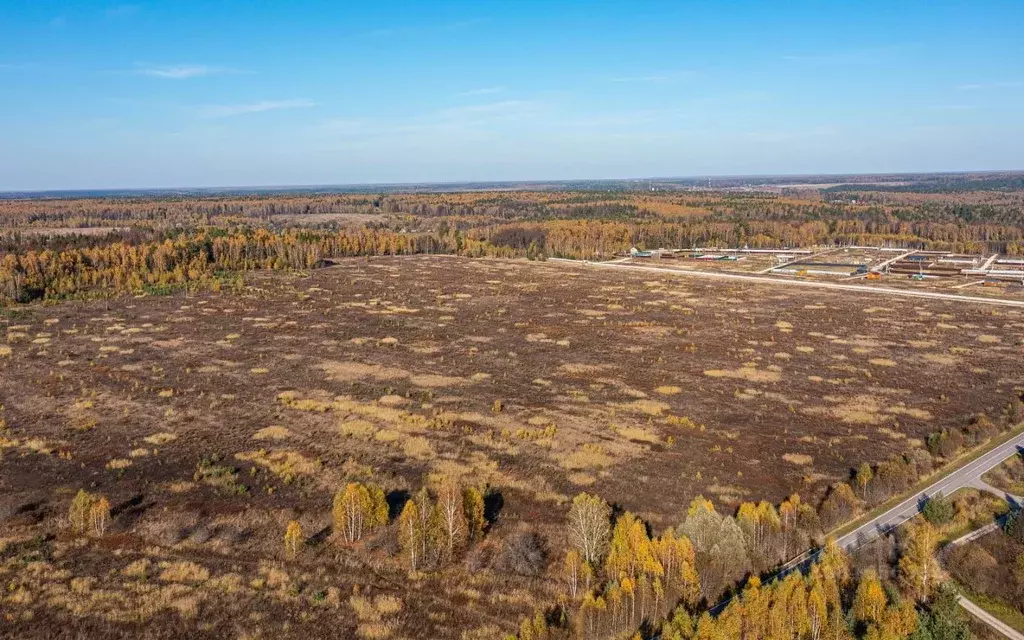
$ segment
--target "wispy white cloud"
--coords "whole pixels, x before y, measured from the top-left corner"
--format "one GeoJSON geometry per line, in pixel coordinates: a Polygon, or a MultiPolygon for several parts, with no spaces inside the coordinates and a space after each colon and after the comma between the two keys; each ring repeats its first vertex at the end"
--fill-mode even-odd
{"type": "Polygon", "coordinates": [[[997,81],[995,82],[972,83],[960,85],[956,88],[966,91],[974,91],[990,89],[1015,88],[1024,86],[1024,82],[1018,81],[997,81]]]}
{"type": "Polygon", "coordinates": [[[289,100],[261,101],[252,103],[229,105],[213,105],[202,107],[197,111],[202,118],[221,118],[277,110],[316,107],[318,103],[305,99],[293,99],[289,100]]]}
{"type": "Polygon", "coordinates": [[[507,88],[503,86],[494,86],[490,87],[478,88],[465,91],[458,94],[460,96],[472,96],[494,94],[503,92],[507,90],[507,88]]]}
{"type": "Polygon", "coordinates": [[[241,73],[241,71],[223,67],[184,64],[180,65],[151,65],[137,64],[133,73],[140,75],[169,79],[183,79],[228,73],[241,73]]]}

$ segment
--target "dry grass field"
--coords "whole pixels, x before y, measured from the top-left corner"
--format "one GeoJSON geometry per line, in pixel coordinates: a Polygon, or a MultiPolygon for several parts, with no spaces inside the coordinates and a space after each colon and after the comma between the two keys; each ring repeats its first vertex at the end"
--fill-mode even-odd
{"type": "Polygon", "coordinates": [[[413,492],[428,478],[444,475],[491,486],[500,494],[492,536],[502,537],[529,525],[561,548],[562,524],[571,496],[588,489],[662,527],[676,524],[693,496],[704,493],[727,511],[743,500],[778,501],[794,491],[813,501],[862,462],[878,461],[922,444],[929,433],[966,424],[977,414],[996,415],[1024,390],[1024,311],[751,284],[689,281],[628,272],[576,270],[545,263],[424,256],[341,260],[337,266],[304,273],[248,274],[244,293],[129,298],[33,306],[11,316],[0,341],[0,397],[6,429],[0,431],[0,607],[8,627],[25,637],[98,635],[119,625],[138,625],[140,636],[300,637],[421,638],[493,638],[556,592],[548,582],[464,571],[460,580],[409,576],[372,554],[352,554],[328,544],[331,495],[348,480],[370,480],[393,492],[413,492]],[[67,537],[63,520],[73,494],[82,487],[111,497],[112,534],[93,541],[67,537]],[[310,537],[298,559],[285,562],[280,543],[285,524],[294,518],[310,537]],[[77,630],[52,632],[67,615],[75,615],[77,630]]]}

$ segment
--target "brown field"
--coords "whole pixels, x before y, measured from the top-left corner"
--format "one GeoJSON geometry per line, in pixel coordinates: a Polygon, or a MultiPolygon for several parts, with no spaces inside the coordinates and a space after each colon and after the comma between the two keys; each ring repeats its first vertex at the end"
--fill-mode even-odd
{"type": "Polygon", "coordinates": [[[557,593],[550,582],[463,571],[460,580],[408,576],[386,560],[386,547],[358,556],[328,544],[331,496],[346,480],[371,480],[394,492],[413,491],[430,475],[454,475],[493,486],[503,498],[491,536],[497,540],[529,525],[560,549],[567,502],[581,490],[593,491],[661,527],[677,524],[692,497],[704,493],[727,510],[744,500],[780,500],[793,491],[813,500],[857,465],[921,446],[931,432],[966,425],[975,414],[997,415],[1024,388],[1024,311],[742,283],[709,282],[614,270],[574,270],[553,264],[424,256],[349,260],[311,273],[248,274],[245,293],[130,298],[33,306],[10,317],[0,347],[0,396],[8,432],[0,432],[0,580],[8,587],[0,602],[14,631],[27,638],[73,614],[84,634],[144,624],[154,638],[179,632],[223,637],[495,638],[557,593]],[[82,486],[111,497],[114,533],[91,543],[66,536],[62,520],[72,495],[82,486]],[[286,522],[295,517],[311,539],[299,560],[284,563],[280,543],[286,522]],[[220,476],[197,471],[202,461],[226,469],[220,476]]]}

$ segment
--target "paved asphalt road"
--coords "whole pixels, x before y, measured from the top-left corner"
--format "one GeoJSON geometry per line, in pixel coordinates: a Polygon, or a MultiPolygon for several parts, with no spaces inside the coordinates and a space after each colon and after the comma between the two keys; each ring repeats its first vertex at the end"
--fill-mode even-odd
{"type": "Polygon", "coordinates": [[[853,550],[907,521],[918,513],[926,500],[940,492],[947,496],[961,488],[971,486],[976,479],[1011,456],[1018,452],[1019,448],[1024,448],[1024,434],[1020,434],[960,468],[853,531],[837,539],[837,544],[848,550],[853,550]]]}
{"type": "Polygon", "coordinates": [[[619,262],[592,262],[554,258],[549,258],[549,261],[601,268],[612,268],[669,274],[687,277],[736,280],[775,284],[774,285],[819,288],[891,296],[925,298],[966,303],[1019,307],[1024,307],[1024,301],[953,294],[949,294],[911,289],[900,289],[888,287],[845,284],[764,276],[749,275],[736,273],[689,270],[650,266],[619,262]]]}

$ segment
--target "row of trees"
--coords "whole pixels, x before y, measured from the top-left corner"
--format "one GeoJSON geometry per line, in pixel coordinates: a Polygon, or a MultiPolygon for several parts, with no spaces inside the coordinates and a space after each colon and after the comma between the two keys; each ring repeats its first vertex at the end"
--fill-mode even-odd
{"type": "MultiPolygon", "coordinates": [[[[452,479],[445,477],[431,486],[424,486],[412,497],[405,499],[397,519],[392,524],[391,507],[383,488],[371,483],[350,482],[334,495],[332,507],[333,530],[338,542],[351,546],[370,538],[378,539],[383,535],[395,535],[403,560],[411,571],[435,569],[450,563],[473,543],[483,539],[486,527],[484,492],[474,486],[464,486],[452,479]]],[[[293,557],[298,554],[302,539],[301,525],[294,520],[287,527],[284,540],[286,556],[293,557]]]]}
{"type": "Polygon", "coordinates": [[[568,637],[580,638],[659,637],[663,640],[810,640],[866,638],[877,640],[967,638],[958,634],[966,628],[945,592],[932,602],[942,575],[934,555],[939,535],[927,520],[909,525],[902,540],[893,583],[887,583],[871,568],[856,576],[844,551],[829,539],[805,571],[792,570],[768,584],[762,584],[745,554],[785,527],[778,511],[764,503],[743,507],[735,518],[721,517],[707,499],[695,498],[679,527],[652,538],[646,523],[627,511],[612,521],[612,509],[596,495],[579,494],[569,510],[567,527],[570,546],[562,567],[565,592],[559,607],[525,618],[520,625],[518,640],[544,640],[568,637]],[[746,586],[722,604],[718,604],[723,594],[746,578],[746,586]]]}
{"type": "Polygon", "coordinates": [[[120,293],[139,292],[149,288],[187,285],[207,286],[219,281],[218,274],[261,269],[307,269],[315,267],[328,257],[425,253],[455,253],[461,247],[456,233],[448,237],[440,237],[369,230],[351,230],[334,232],[293,230],[277,233],[265,229],[232,231],[213,230],[181,235],[158,242],[104,244],[92,247],[7,253],[0,260],[0,301],[24,302],[41,298],[61,298],[93,291],[120,293]]]}
{"type": "Polygon", "coordinates": [[[483,538],[486,524],[483,495],[476,487],[463,487],[451,480],[445,480],[432,489],[423,486],[412,499],[407,500],[398,519],[398,534],[402,552],[410,570],[437,567],[450,562],[470,544],[483,538]]]}

